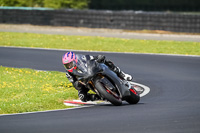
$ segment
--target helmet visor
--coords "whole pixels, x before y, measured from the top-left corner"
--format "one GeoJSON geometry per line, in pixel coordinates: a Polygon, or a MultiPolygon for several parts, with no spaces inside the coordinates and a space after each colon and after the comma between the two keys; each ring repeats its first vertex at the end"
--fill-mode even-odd
{"type": "Polygon", "coordinates": [[[75,62],[73,61],[71,62],[70,62],[66,64],[64,64],[64,67],[68,70],[72,69],[75,65],[75,62]]]}

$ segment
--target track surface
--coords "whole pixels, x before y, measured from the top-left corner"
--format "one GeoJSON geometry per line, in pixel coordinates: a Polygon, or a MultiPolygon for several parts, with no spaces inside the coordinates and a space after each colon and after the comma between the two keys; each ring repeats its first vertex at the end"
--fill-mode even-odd
{"type": "MultiPolygon", "coordinates": [[[[91,132],[100,133],[104,132],[115,133],[131,133],[135,132],[140,133],[200,133],[200,57],[173,56],[140,54],[135,54],[105,53],[106,57],[114,61],[116,65],[120,66],[121,69],[134,75],[136,81],[150,87],[151,91],[147,96],[142,97],[140,102],[136,105],[130,105],[126,104],[122,106],[117,107],[110,105],[104,105],[72,110],[67,110],[43,113],[27,114],[20,115],[0,116],[0,133],[9,133],[13,132],[18,133],[43,133],[45,132],[50,133],[69,132],[67,133],[76,132],[87,133],[91,132]]],[[[27,49],[13,48],[6,48],[0,47],[0,65],[12,67],[22,67],[45,70],[65,71],[61,63],[61,56],[65,53],[64,51],[27,49]]],[[[90,53],[94,55],[99,53],[90,53]]],[[[83,52],[75,52],[78,53],[85,53],[83,52]]]]}

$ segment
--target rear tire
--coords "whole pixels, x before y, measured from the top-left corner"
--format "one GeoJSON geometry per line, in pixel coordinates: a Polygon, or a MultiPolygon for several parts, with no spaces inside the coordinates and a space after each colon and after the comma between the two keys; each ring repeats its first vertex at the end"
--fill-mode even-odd
{"type": "Polygon", "coordinates": [[[129,90],[131,95],[132,96],[127,97],[126,100],[129,104],[136,104],[140,101],[140,97],[136,90],[135,89],[131,89],[129,90]]]}
{"type": "Polygon", "coordinates": [[[104,87],[103,83],[99,82],[99,80],[96,80],[95,82],[95,86],[98,91],[103,97],[109,101],[114,105],[116,106],[120,106],[122,103],[122,102],[121,98],[117,98],[115,97],[107,91],[108,90],[104,87]]]}

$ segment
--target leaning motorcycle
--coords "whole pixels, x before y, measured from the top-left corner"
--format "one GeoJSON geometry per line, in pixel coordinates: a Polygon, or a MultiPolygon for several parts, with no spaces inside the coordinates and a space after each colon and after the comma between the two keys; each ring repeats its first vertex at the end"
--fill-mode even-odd
{"type": "Polygon", "coordinates": [[[128,81],[120,79],[110,68],[103,63],[99,63],[95,60],[91,60],[89,55],[85,55],[84,57],[79,58],[78,62],[77,63],[77,69],[73,73],[76,75],[79,82],[100,96],[101,98],[110,102],[114,105],[119,106],[121,105],[123,100],[127,101],[130,104],[136,104],[139,102],[140,98],[139,94],[131,83],[128,81]]]}

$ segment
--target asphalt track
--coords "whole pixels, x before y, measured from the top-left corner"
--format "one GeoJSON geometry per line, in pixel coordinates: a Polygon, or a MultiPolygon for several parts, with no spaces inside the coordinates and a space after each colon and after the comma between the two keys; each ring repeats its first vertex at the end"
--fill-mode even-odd
{"type": "MultiPolygon", "coordinates": [[[[132,132],[141,133],[200,133],[200,57],[159,55],[141,54],[106,53],[105,52],[106,57],[110,59],[123,70],[133,75],[136,81],[145,85],[151,88],[151,90],[149,94],[141,98],[141,101],[136,105],[131,105],[125,104],[121,106],[103,105],[71,110],[63,110],[59,111],[27,114],[0,116],[0,133],[59,133],[63,132],[72,133],[88,133],[92,132],[99,133],[134,133],[132,132]]],[[[0,47],[0,65],[11,67],[30,68],[44,70],[65,71],[61,63],[61,57],[66,51],[29,49],[11,48],[0,47]]],[[[78,53],[87,53],[85,52],[75,52],[78,53]]],[[[100,54],[98,53],[89,53],[92,54],[100,54]]]]}

